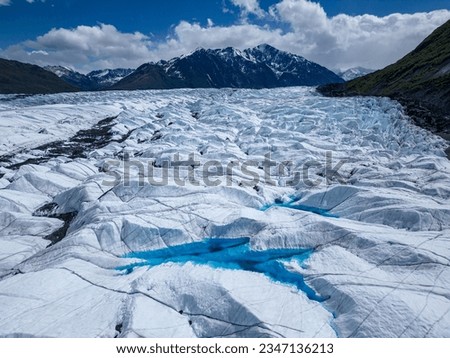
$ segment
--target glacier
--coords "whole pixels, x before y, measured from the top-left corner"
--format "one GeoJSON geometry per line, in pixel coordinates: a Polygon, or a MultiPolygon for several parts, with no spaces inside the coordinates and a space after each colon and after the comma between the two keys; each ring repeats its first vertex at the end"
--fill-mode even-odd
{"type": "Polygon", "coordinates": [[[0,250],[0,337],[450,337],[450,163],[446,156],[447,141],[414,125],[397,102],[382,97],[324,98],[312,88],[296,87],[273,89],[191,89],[121,92],[94,92],[30,96],[0,96],[0,250]]]}

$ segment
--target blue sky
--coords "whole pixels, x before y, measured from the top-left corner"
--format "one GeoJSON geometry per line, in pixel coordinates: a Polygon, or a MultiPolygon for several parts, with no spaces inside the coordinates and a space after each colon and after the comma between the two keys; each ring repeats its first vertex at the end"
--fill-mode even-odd
{"type": "Polygon", "coordinates": [[[142,1],[44,0],[0,0],[0,56],[40,64],[62,64],[85,72],[97,67],[136,67],[141,62],[155,61],[161,58],[169,58],[192,50],[196,47],[212,47],[233,46],[242,48],[266,42],[286,50],[300,54],[329,67],[342,68],[357,65],[368,67],[381,67],[400,57],[416,45],[435,28],[450,18],[450,0],[430,0],[426,2],[417,0],[325,0],[313,2],[308,0],[213,0],[197,1],[167,0],[142,1]],[[115,46],[129,49],[122,51],[118,48],[101,53],[96,45],[111,49],[115,46]],[[364,56],[364,43],[372,51],[364,56]],[[390,40],[389,29],[394,38],[390,40]]]}

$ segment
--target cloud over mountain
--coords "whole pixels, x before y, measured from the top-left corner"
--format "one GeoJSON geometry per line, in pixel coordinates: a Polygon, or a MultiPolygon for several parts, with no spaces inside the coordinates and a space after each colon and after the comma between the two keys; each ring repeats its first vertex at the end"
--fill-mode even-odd
{"type": "Polygon", "coordinates": [[[231,0],[240,10],[245,20],[228,26],[217,25],[210,19],[204,24],[181,20],[164,39],[156,40],[140,32],[124,33],[112,25],[100,24],[93,26],[80,26],[70,29],[60,28],[51,30],[47,33],[34,39],[11,46],[0,52],[1,57],[40,64],[58,64],[74,68],[83,72],[106,67],[135,67],[146,62],[169,58],[190,52],[199,47],[212,48],[222,48],[230,46],[242,49],[255,46],[261,43],[268,43],[283,50],[298,54],[327,67],[344,69],[357,66],[372,68],[380,68],[397,60],[410,51],[435,29],[450,18],[450,10],[439,10],[426,13],[404,14],[397,13],[382,17],[371,15],[363,15],[353,16],[341,14],[332,17],[328,16],[321,5],[307,0],[282,0],[264,11],[257,0],[231,0]],[[249,14],[257,15],[249,18],[249,14]]]}

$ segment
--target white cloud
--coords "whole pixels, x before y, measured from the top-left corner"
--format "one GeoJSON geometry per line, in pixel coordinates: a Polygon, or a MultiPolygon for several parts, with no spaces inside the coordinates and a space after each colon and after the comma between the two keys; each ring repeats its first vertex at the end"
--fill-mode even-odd
{"type": "MultiPolygon", "coordinates": [[[[342,14],[330,18],[320,5],[306,0],[281,0],[270,8],[269,13],[272,19],[268,24],[262,25],[246,22],[228,26],[219,26],[210,21],[204,26],[197,23],[182,21],[172,29],[166,39],[158,42],[152,42],[149,37],[141,33],[122,33],[112,25],[80,26],[74,29],[54,29],[32,41],[28,41],[12,46],[0,52],[0,56],[40,64],[61,64],[84,72],[94,69],[110,67],[136,67],[146,62],[167,59],[190,52],[199,47],[210,48],[236,47],[241,49],[267,43],[286,51],[296,53],[332,69],[344,69],[357,66],[377,69],[394,62],[416,47],[420,42],[436,28],[450,19],[450,11],[442,10],[426,13],[404,14],[393,14],[383,17],[368,15],[353,16],[342,14]]],[[[257,1],[232,0],[252,9],[257,1]]]]}
{"type": "Polygon", "coordinates": [[[275,15],[280,22],[284,22],[290,25],[292,33],[296,35],[297,40],[291,44],[285,43],[282,47],[292,50],[332,68],[346,68],[356,66],[361,66],[375,69],[383,67],[397,60],[413,49],[428,35],[437,27],[450,19],[450,11],[446,10],[435,11],[428,13],[402,14],[397,13],[382,17],[370,15],[351,16],[343,14],[332,17],[328,17],[324,10],[319,4],[304,0],[283,0],[271,9],[271,13],[275,15]]]}
{"type": "Polygon", "coordinates": [[[224,27],[220,26],[204,27],[196,23],[181,22],[166,42],[158,45],[156,51],[158,56],[166,58],[191,51],[198,47],[215,48],[231,46],[243,49],[263,43],[268,43],[283,50],[299,54],[332,69],[345,69],[358,66],[376,69],[381,68],[396,61],[413,49],[436,28],[450,19],[450,11],[442,10],[426,13],[404,14],[392,14],[383,18],[371,15],[351,16],[342,14],[329,18],[320,4],[305,0],[282,0],[268,10],[275,22],[265,26],[245,23],[224,27]]]}
{"type": "Polygon", "coordinates": [[[253,14],[259,17],[265,16],[264,15],[264,11],[260,8],[259,1],[260,0],[230,0],[232,4],[240,8],[243,16],[247,16],[249,14],[253,14]]]}
{"type": "Polygon", "coordinates": [[[243,24],[226,27],[217,26],[209,27],[203,27],[197,23],[193,24],[183,21],[174,28],[174,33],[164,43],[160,43],[154,51],[158,57],[166,59],[185,53],[191,52],[199,47],[208,48],[221,48],[230,46],[243,49],[264,42],[272,43],[276,42],[281,35],[281,30],[277,29],[273,30],[265,29],[259,26],[250,24],[243,24]]]}
{"type": "MultiPolygon", "coordinates": [[[[11,5],[12,1],[10,0],[0,0],[0,6],[6,6],[11,5]]],[[[26,0],[26,2],[30,3],[30,4],[35,2],[38,1],[45,2],[45,0],[26,0]]]]}
{"type": "Polygon", "coordinates": [[[322,31],[326,30],[328,20],[327,15],[320,4],[304,0],[284,0],[272,7],[272,14],[279,15],[278,18],[286,22],[290,23],[294,31],[298,32],[299,31],[322,31]]]}
{"type": "Polygon", "coordinates": [[[29,55],[42,55],[47,56],[49,55],[48,52],[47,52],[43,50],[34,50],[30,52],[29,55]]]}
{"type": "Polygon", "coordinates": [[[73,29],[54,29],[32,41],[28,41],[5,49],[1,55],[10,58],[43,65],[51,64],[72,67],[84,72],[99,68],[124,67],[136,67],[155,58],[150,49],[152,44],[148,37],[141,33],[122,33],[111,25],[100,24],[96,26],[79,26],[73,29]]]}

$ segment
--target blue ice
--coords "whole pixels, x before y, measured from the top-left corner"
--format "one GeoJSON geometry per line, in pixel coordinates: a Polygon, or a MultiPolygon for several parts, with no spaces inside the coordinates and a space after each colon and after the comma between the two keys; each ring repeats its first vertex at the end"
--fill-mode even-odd
{"type": "Polygon", "coordinates": [[[283,202],[280,200],[276,200],[275,203],[269,204],[266,205],[261,208],[262,211],[265,211],[273,207],[281,207],[308,212],[309,212],[320,215],[325,217],[338,218],[338,216],[334,214],[330,213],[330,211],[322,208],[298,204],[298,199],[294,198],[287,202],[283,202]]]}
{"type": "Polygon", "coordinates": [[[141,259],[142,261],[116,268],[127,273],[132,272],[134,268],[142,266],[157,266],[164,263],[181,263],[191,262],[197,264],[207,265],[211,267],[218,268],[249,271],[261,273],[275,281],[294,286],[305,293],[309,299],[321,302],[325,299],[321,297],[305,283],[301,274],[287,270],[283,262],[297,260],[300,264],[308,258],[312,254],[313,250],[309,249],[272,249],[261,251],[255,251],[250,249],[250,238],[210,238],[200,242],[190,243],[157,250],[140,252],[133,252],[126,255],[125,258],[132,258],[141,259]]]}

